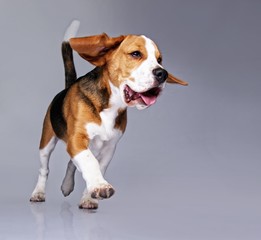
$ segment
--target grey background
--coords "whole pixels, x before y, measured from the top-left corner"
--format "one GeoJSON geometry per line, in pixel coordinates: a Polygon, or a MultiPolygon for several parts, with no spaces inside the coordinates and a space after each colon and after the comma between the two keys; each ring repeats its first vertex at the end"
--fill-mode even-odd
{"type": "MultiPolygon", "coordinates": [[[[138,1],[116,0],[82,0],[66,1],[0,0],[0,29],[1,33],[0,56],[0,147],[1,151],[0,170],[0,239],[128,239],[203,240],[222,239],[248,240],[261,239],[261,170],[261,114],[260,110],[261,96],[261,51],[260,44],[261,2],[257,0],[166,0],[158,1],[142,0],[138,1]],[[188,87],[168,85],[156,105],[145,111],[130,109],[127,131],[120,143],[107,173],[107,179],[116,187],[116,194],[112,199],[101,201],[97,213],[79,210],[77,206],[85,183],[77,173],[76,189],[68,198],[64,198],[59,190],[68,158],[64,144],[59,143],[51,159],[51,170],[47,187],[47,202],[43,204],[29,204],[29,197],[36,181],[39,167],[38,148],[42,122],[47,107],[53,96],[64,87],[64,75],[60,47],[65,29],[74,17],[81,21],[79,36],[106,33],[112,36],[131,33],[146,35],[158,43],[164,57],[164,65],[168,71],[191,83],[188,87]]],[[[77,56],[75,60],[79,77],[93,68],[77,56]]]]}

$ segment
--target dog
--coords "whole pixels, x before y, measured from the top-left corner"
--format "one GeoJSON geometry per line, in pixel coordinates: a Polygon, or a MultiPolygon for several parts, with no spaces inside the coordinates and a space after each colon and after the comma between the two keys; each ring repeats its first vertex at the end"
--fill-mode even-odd
{"type": "Polygon", "coordinates": [[[49,169],[49,158],[58,140],[65,141],[70,158],[61,189],[64,196],[68,196],[74,189],[74,176],[76,168],[81,172],[86,185],[79,207],[86,209],[98,209],[98,200],[110,198],[115,192],[114,188],[104,179],[105,172],[112,158],[118,142],[125,131],[127,123],[127,107],[134,107],[141,109],[146,109],[154,104],[162,91],[166,83],[188,85],[188,83],[173,76],[162,67],[162,56],[156,44],[150,39],[142,35],[124,35],[117,37],[110,37],[104,33],[100,35],[84,37],[75,37],[79,27],[79,22],[75,20],[67,29],[62,46],[62,54],[64,63],[66,88],[56,95],[49,106],[44,120],[40,148],[40,167],[38,181],[30,199],[33,202],[45,202],[45,190],[49,169]],[[84,76],[77,79],[73,57],[73,49],[84,59],[96,67],[84,76]]]}

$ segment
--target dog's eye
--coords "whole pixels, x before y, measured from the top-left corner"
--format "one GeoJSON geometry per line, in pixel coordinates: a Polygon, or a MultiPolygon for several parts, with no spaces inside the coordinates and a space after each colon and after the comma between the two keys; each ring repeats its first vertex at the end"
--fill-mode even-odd
{"type": "Polygon", "coordinates": [[[133,51],[135,52],[131,52],[130,55],[135,58],[141,58],[142,57],[142,53],[139,51],[133,51]]]}
{"type": "Polygon", "coordinates": [[[162,61],[162,58],[160,56],[157,60],[157,61],[160,65],[162,61]]]}

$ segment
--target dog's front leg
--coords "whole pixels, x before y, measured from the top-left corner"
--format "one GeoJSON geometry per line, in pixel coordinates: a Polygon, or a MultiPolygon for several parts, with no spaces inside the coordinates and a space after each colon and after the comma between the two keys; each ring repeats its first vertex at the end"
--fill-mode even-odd
{"type": "MultiPolygon", "coordinates": [[[[111,141],[106,143],[97,157],[98,162],[99,160],[100,170],[101,172],[104,177],[107,168],[112,158],[115,151],[116,145],[118,138],[117,141],[111,141]]],[[[61,188],[62,192],[64,196],[67,196],[73,191],[74,187],[74,179],[76,167],[71,159],[68,163],[66,172],[61,188]]],[[[83,195],[82,200],[81,198],[80,208],[83,208],[94,209],[98,208],[98,200],[91,197],[91,193],[90,192],[89,193],[87,188],[86,188],[83,195]]]]}
{"type": "Polygon", "coordinates": [[[81,172],[84,179],[86,181],[87,187],[88,192],[90,193],[92,198],[99,199],[108,198],[112,196],[114,192],[114,190],[110,184],[104,179],[100,169],[99,163],[90,150],[91,149],[86,149],[81,152],[75,156],[72,159],[75,165],[80,172],[81,172]]]}
{"type": "MultiPolygon", "coordinates": [[[[74,189],[75,179],[74,181],[76,167],[71,159],[68,163],[66,173],[61,186],[61,190],[62,192],[65,197],[69,195],[74,189]]],[[[98,160],[100,165],[100,169],[103,176],[104,176],[108,166],[112,158],[116,148],[116,144],[107,144],[101,151],[100,155],[98,156],[98,160]]]]}
{"type": "Polygon", "coordinates": [[[114,193],[113,187],[104,179],[100,169],[100,166],[97,160],[90,150],[91,149],[87,149],[82,151],[76,155],[71,158],[73,162],[77,168],[81,173],[86,183],[86,189],[84,192],[82,200],[79,208],[98,208],[98,199],[102,199],[111,197],[114,193]]]}

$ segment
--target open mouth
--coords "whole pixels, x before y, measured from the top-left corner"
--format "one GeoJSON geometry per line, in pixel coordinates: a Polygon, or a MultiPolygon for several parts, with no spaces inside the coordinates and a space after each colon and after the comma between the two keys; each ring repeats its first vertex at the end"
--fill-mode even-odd
{"type": "Polygon", "coordinates": [[[155,87],[147,91],[143,92],[136,92],[133,90],[127,85],[126,85],[124,89],[124,94],[126,103],[130,103],[133,101],[138,101],[138,103],[148,106],[150,106],[155,103],[161,91],[161,88],[159,87],[155,87]]]}

